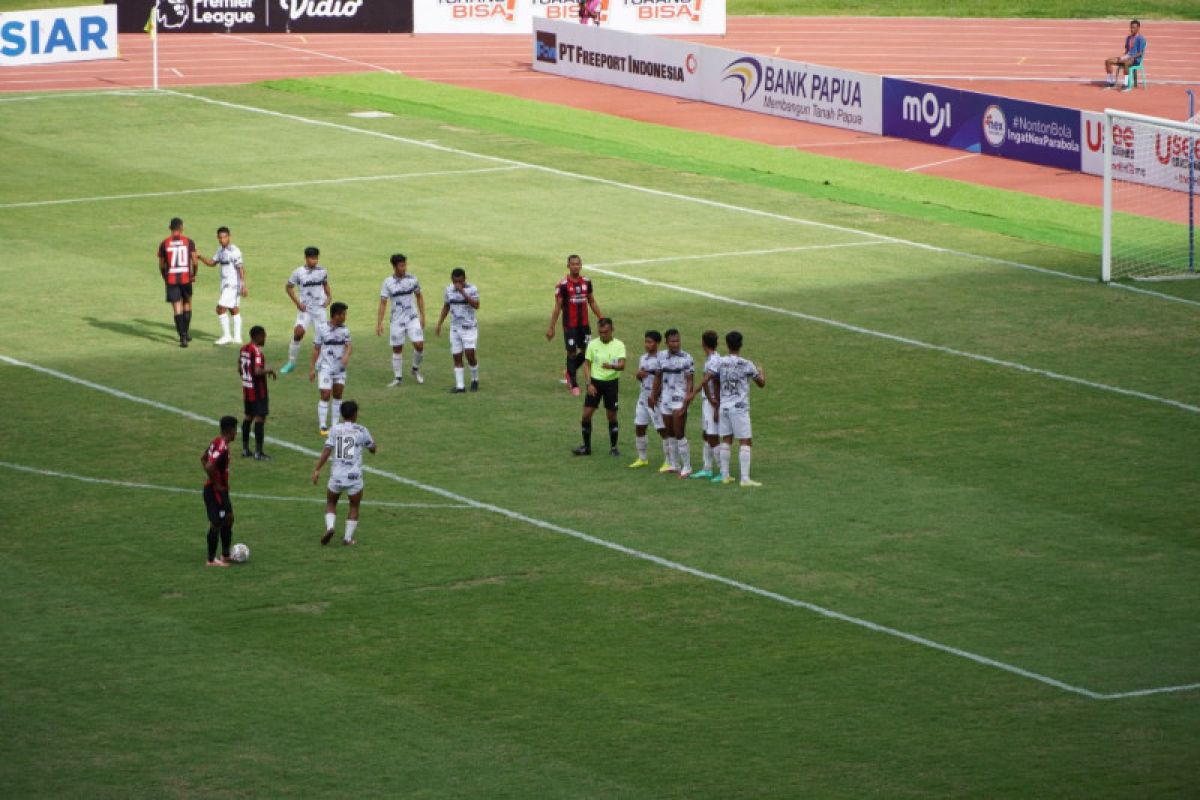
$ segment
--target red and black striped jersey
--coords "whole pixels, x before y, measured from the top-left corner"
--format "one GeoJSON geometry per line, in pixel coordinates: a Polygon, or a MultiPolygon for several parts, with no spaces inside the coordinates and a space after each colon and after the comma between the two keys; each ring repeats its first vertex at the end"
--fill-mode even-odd
{"type": "Polygon", "coordinates": [[[192,283],[192,264],[196,248],[195,242],[181,234],[173,234],[160,244],[158,251],[161,266],[165,266],[165,277],[168,285],[185,285],[192,283]]]}
{"type": "MultiPolygon", "coordinates": [[[[218,436],[210,443],[201,459],[202,466],[212,462],[216,467],[224,485],[228,487],[230,458],[228,444],[222,436],[218,436]]],[[[205,484],[206,488],[214,485],[210,477],[205,484]]]]}
{"type": "Polygon", "coordinates": [[[248,402],[256,402],[267,398],[267,375],[259,374],[258,370],[265,369],[265,357],[262,350],[252,342],[242,347],[239,352],[239,362],[238,367],[242,382],[244,400],[248,402]]]}
{"type": "Polygon", "coordinates": [[[593,293],[593,287],[590,279],[582,275],[577,278],[568,275],[558,282],[555,291],[556,295],[561,301],[563,313],[563,326],[570,328],[588,326],[588,302],[593,293]]]}

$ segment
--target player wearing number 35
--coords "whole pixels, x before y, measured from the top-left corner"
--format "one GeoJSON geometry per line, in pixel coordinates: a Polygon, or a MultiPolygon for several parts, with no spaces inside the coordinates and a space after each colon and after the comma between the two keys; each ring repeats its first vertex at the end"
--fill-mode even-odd
{"type": "Polygon", "coordinates": [[[315,486],[326,461],[332,461],[331,473],[327,486],[327,499],[325,511],[325,531],[320,543],[325,546],[333,538],[336,521],[336,507],[342,493],[348,493],[350,506],[343,541],[344,546],[357,544],[354,535],[359,516],[359,508],[364,489],[362,455],[364,449],[374,454],[376,450],[376,444],[368,430],[357,422],[358,404],[352,400],[342,403],[341,411],[344,421],[333,426],[330,430],[321,454],[312,473],[312,481],[315,486]]]}

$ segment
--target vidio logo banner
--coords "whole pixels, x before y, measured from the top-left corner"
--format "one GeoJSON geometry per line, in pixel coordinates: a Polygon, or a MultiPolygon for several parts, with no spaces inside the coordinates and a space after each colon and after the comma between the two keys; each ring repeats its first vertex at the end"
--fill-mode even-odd
{"type": "Polygon", "coordinates": [[[927,92],[923,97],[905,96],[902,102],[902,117],[905,121],[914,122],[922,122],[930,126],[929,136],[935,138],[952,125],[951,119],[952,107],[949,100],[939,106],[939,98],[932,92],[927,92]]]}

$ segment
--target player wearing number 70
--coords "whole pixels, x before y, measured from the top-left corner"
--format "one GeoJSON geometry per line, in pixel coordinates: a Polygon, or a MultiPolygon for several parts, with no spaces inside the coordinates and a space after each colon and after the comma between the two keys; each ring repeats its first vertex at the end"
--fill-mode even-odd
{"type": "Polygon", "coordinates": [[[344,422],[334,425],[330,430],[323,449],[312,473],[312,481],[315,486],[326,461],[331,461],[331,473],[327,486],[327,498],[325,510],[325,531],[320,543],[325,546],[333,538],[336,521],[336,507],[342,493],[348,493],[350,506],[343,539],[343,545],[357,545],[354,535],[359,516],[359,509],[364,489],[362,459],[363,449],[376,454],[376,444],[368,430],[357,423],[358,405],[354,400],[343,402],[342,411],[344,422]]]}

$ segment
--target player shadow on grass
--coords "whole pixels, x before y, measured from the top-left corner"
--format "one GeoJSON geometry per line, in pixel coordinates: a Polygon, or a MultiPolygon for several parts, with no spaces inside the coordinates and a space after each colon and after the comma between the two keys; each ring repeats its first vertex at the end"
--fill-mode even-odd
{"type": "MultiPolygon", "coordinates": [[[[83,317],[84,321],[94,327],[121,335],[146,339],[155,342],[178,343],[178,336],[172,324],[140,319],[133,319],[125,321],[104,320],[93,317],[83,317]]],[[[201,333],[192,333],[195,340],[212,339],[212,335],[201,333]]]]}

